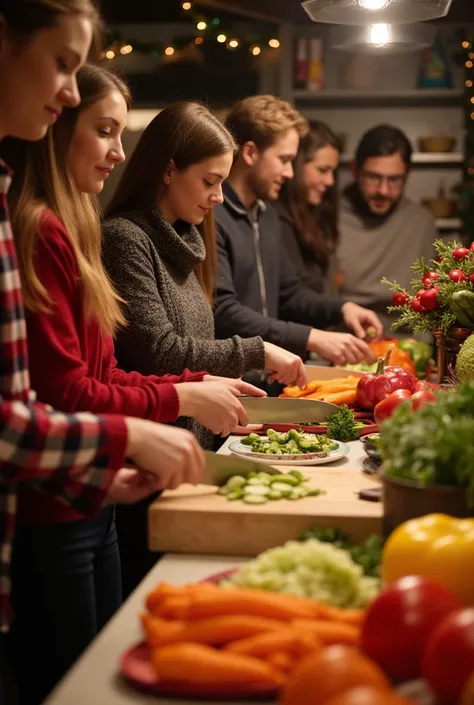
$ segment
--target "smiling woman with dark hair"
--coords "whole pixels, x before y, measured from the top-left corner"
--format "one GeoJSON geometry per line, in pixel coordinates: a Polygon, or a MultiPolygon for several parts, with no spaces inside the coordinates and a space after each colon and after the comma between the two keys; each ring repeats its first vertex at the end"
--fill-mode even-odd
{"type": "Polygon", "coordinates": [[[298,152],[293,164],[294,178],[283,184],[279,201],[275,205],[280,217],[283,237],[288,253],[296,270],[302,281],[316,291],[322,292],[330,288],[328,280],[330,267],[338,236],[337,219],[338,200],[335,185],[335,173],[339,164],[341,145],[338,138],[327,125],[321,122],[313,122],[309,133],[301,139],[298,152]]]}

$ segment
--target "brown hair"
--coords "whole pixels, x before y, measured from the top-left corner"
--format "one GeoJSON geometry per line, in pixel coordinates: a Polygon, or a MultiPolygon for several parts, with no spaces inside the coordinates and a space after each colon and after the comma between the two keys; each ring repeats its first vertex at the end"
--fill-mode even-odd
{"type": "MultiPolygon", "coordinates": [[[[171,159],[179,170],[184,170],[193,165],[209,158],[236,151],[236,145],[231,135],[221,122],[209,110],[205,105],[197,102],[178,102],[167,107],[156,116],[146,128],[129,160],[105,213],[106,217],[127,213],[152,209],[164,186],[164,176],[171,159]]],[[[209,301],[212,303],[217,265],[215,229],[213,213],[211,209],[198,227],[206,249],[206,257],[203,263],[198,266],[195,271],[201,286],[209,301]]]]}
{"type": "Polygon", "coordinates": [[[79,113],[95,104],[113,91],[119,91],[130,108],[131,101],[130,92],[125,84],[118,76],[103,68],[89,64],[79,69],[77,77],[81,103],[77,108],[65,108],[60,118],[44,139],[35,143],[14,139],[6,139],[2,145],[2,152],[14,170],[14,176],[9,195],[12,224],[16,243],[25,304],[31,310],[49,310],[50,298],[35,270],[35,241],[41,234],[41,219],[46,208],[51,210],[63,224],[70,238],[74,250],[83,291],[85,312],[89,316],[95,316],[104,330],[113,334],[118,326],[126,322],[120,308],[121,300],[113,289],[101,261],[101,238],[99,210],[97,200],[89,195],[80,193],[69,174],[67,167],[67,154],[79,113]]]}
{"type": "Polygon", "coordinates": [[[297,155],[293,163],[294,179],[285,182],[281,190],[280,199],[289,211],[296,225],[296,234],[301,245],[311,252],[324,268],[328,265],[329,255],[334,250],[338,237],[337,213],[338,209],[337,189],[333,187],[327,190],[320,205],[314,207],[308,203],[307,190],[304,178],[304,165],[312,160],[318,150],[328,145],[332,146],[341,154],[342,148],[340,140],[326,124],[322,122],[316,121],[311,123],[311,130],[300,142],[297,155]]]}
{"type": "Polygon", "coordinates": [[[257,95],[238,101],[231,109],[226,118],[225,124],[236,140],[239,147],[250,141],[254,142],[259,149],[263,150],[271,146],[277,138],[291,129],[296,129],[300,138],[307,134],[309,128],[308,121],[286,101],[272,95],[257,95]]]}
{"type": "Polygon", "coordinates": [[[27,43],[41,30],[54,27],[62,17],[70,15],[78,15],[88,18],[92,23],[94,34],[93,50],[96,55],[100,47],[101,32],[103,28],[99,13],[93,0],[0,0],[0,14],[5,18],[7,31],[22,44],[27,43]]]}

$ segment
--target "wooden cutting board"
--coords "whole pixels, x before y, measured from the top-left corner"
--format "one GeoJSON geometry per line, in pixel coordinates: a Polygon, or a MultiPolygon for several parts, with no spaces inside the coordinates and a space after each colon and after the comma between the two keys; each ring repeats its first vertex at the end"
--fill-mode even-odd
{"type": "MultiPolygon", "coordinates": [[[[234,556],[253,556],[267,549],[295,538],[304,530],[316,525],[322,527],[338,527],[347,532],[356,543],[372,533],[381,533],[382,517],[382,504],[360,500],[357,495],[360,490],[379,486],[378,481],[367,476],[361,470],[361,463],[365,456],[360,441],[349,444],[352,452],[345,458],[328,465],[303,468],[305,474],[311,477],[310,486],[325,490],[327,494],[296,501],[282,500],[260,505],[249,505],[239,502],[230,502],[224,497],[217,494],[217,488],[200,485],[196,487],[185,485],[174,491],[165,492],[149,509],[149,546],[152,551],[163,552],[212,554],[234,556]]],[[[229,439],[220,452],[228,452],[229,439]]]]}

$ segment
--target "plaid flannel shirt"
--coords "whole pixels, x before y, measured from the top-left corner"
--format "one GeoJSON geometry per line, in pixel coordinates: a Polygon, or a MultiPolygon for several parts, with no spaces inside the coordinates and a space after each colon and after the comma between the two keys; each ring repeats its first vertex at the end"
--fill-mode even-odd
{"type": "Polygon", "coordinates": [[[93,516],[100,509],[115,471],[124,464],[127,435],[124,418],[120,416],[97,416],[87,413],[69,415],[53,411],[35,401],[35,394],[29,389],[28,356],[23,301],[14,243],[8,215],[7,195],[11,177],[7,166],[0,159],[0,631],[6,631],[9,623],[9,599],[10,587],[9,568],[15,527],[18,482],[40,479],[43,489],[68,502],[85,516],[93,516]]]}

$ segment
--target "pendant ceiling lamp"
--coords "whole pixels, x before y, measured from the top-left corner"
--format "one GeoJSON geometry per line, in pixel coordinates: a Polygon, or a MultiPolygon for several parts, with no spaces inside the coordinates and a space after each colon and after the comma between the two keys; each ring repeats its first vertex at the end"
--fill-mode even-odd
{"type": "Polygon", "coordinates": [[[427,21],[442,17],[447,15],[453,0],[303,0],[302,6],[312,20],[318,22],[347,25],[362,25],[384,23],[400,24],[427,21]]]}
{"type": "Polygon", "coordinates": [[[354,27],[340,26],[331,29],[330,38],[330,46],[336,50],[349,52],[355,54],[369,54],[374,55],[399,54],[419,51],[431,46],[434,42],[437,30],[432,24],[391,25],[384,23],[376,23],[371,25],[354,27]]]}

